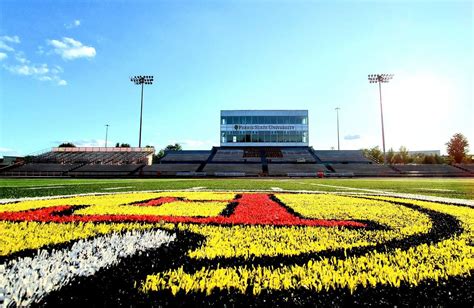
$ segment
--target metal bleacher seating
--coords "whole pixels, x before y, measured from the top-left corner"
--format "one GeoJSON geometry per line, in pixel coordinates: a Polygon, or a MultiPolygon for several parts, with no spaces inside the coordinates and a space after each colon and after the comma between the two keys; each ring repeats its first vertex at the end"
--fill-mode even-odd
{"type": "Polygon", "coordinates": [[[274,176],[293,176],[291,175],[298,176],[317,176],[318,172],[323,172],[327,171],[326,165],[320,164],[311,164],[291,163],[279,164],[268,164],[268,169],[269,175],[274,176]]]}
{"type": "Polygon", "coordinates": [[[455,164],[455,166],[470,173],[474,173],[474,164],[455,164]]]}
{"type": "Polygon", "coordinates": [[[355,163],[353,164],[331,164],[331,166],[335,171],[335,173],[342,174],[351,174],[354,176],[395,176],[400,173],[396,171],[390,167],[385,165],[375,164],[359,164],[355,163]]]}
{"type": "Polygon", "coordinates": [[[74,170],[74,171],[69,172],[69,175],[74,176],[122,176],[129,175],[139,168],[144,165],[136,164],[113,165],[89,164],[88,164],[74,170]]]}
{"type": "MultiPolygon", "coordinates": [[[[218,149],[212,160],[214,162],[244,162],[251,159],[250,157],[244,158],[244,150],[238,149],[218,149]]],[[[258,158],[258,161],[260,161],[260,158],[258,158]]]]}
{"type": "Polygon", "coordinates": [[[246,164],[226,164],[212,163],[206,165],[203,171],[207,173],[207,175],[216,175],[220,176],[233,175],[237,176],[240,175],[250,176],[254,176],[258,175],[262,173],[262,166],[260,163],[246,164]]]}
{"type": "Polygon", "coordinates": [[[460,169],[450,165],[440,164],[414,164],[410,165],[393,165],[394,168],[398,170],[404,175],[410,175],[431,176],[468,176],[469,172],[460,169]]]}
{"type": "Polygon", "coordinates": [[[332,150],[313,150],[314,154],[323,162],[328,163],[371,163],[372,161],[365,157],[361,150],[346,150],[342,151],[332,150]]]}
{"type": "Polygon", "coordinates": [[[146,166],[142,169],[142,175],[149,176],[175,176],[179,172],[195,172],[200,165],[201,164],[154,164],[146,166]]]}
{"type": "Polygon", "coordinates": [[[202,162],[207,160],[211,152],[212,151],[167,151],[164,157],[159,161],[164,162],[191,162],[193,161],[198,162],[202,162]]]}
{"type": "Polygon", "coordinates": [[[28,164],[22,165],[7,171],[2,175],[21,176],[60,176],[69,171],[82,165],[80,164],[62,164],[40,163],[32,163],[28,164]]]}
{"type": "Polygon", "coordinates": [[[277,157],[269,157],[267,154],[267,161],[270,162],[314,162],[316,161],[309,151],[309,149],[290,148],[288,149],[281,149],[281,156],[277,157]]]}

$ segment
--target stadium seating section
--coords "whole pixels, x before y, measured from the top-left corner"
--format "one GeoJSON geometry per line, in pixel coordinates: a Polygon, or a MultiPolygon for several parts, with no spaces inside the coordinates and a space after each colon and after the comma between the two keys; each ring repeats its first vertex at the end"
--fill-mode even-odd
{"type": "Polygon", "coordinates": [[[167,151],[157,164],[149,165],[151,157],[151,150],[138,148],[126,149],[101,148],[97,150],[90,148],[58,149],[35,156],[32,163],[12,165],[0,168],[0,176],[58,176],[81,177],[135,177],[214,176],[218,177],[233,176],[287,176],[291,177],[342,176],[370,177],[411,176],[474,176],[474,165],[470,164],[442,165],[386,165],[376,164],[364,156],[362,151],[356,150],[339,151],[329,150],[315,150],[310,147],[237,148],[223,147],[215,147],[208,151],[167,151]]]}
{"type": "Polygon", "coordinates": [[[219,175],[224,176],[229,173],[230,173],[248,176],[256,176],[262,173],[262,165],[258,163],[256,164],[226,164],[210,163],[212,164],[207,164],[203,170],[205,172],[209,175],[219,175]]]}
{"type": "Polygon", "coordinates": [[[394,176],[400,173],[390,167],[385,165],[375,164],[359,164],[356,163],[352,164],[331,164],[331,166],[337,174],[343,174],[357,176],[394,176]]]}
{"type": "Polygon", "coordinates": [[[323,162],[328,163],[371,163],[372,161],[365,157],[361,150],[346,150],[342,151],[332,150],[314,150],[314,154],[323,162]]]}
{"type": "Polygon", "coordinates": [[[325,165],[319,164],[308,164],[288,163],[283,164],[268,164],[268,172],[270,176],[317,176],[317,172],[323,172],[328,171],[325,165]]]}
{"type": "Polygon", "coordinates": [[[393,167],[398,170],[404,175],[416,175],[437,176],[441,176],[445,175],[450,176],[465,176],[469,174],[465,171],[450,165],[434,164],[427,164],[425,165],[421,164],[416,165],[394,165],[393,167]]]}
{"type": "Polygon", "coordinates": [[[202,162],[207,160],[211,152],[212,151],[169,151],[165,153],[165,155],[161,160],[161,162],[202,162]]]}

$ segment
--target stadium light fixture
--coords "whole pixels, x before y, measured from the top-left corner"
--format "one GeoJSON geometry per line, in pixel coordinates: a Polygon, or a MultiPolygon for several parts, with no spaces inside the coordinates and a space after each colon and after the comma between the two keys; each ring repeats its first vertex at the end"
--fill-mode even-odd
{"type": "Polygon", "coordinates": [[[107,148],[107,144],[108,132],[109,124],[107,124],[105,125],[106,129],[105,143],[105,147],[107,148]]]}
{"type": "Polygon", "coordinates": [[[382,100],[381,83],[387,83],[393,78],[394,74],[369,74],[368,77],[369,83],[378,83],[379,87],[380,108],[381,116],[382,135],[383,149],[384,164],[386,164],[386,151],[385,147],[384,126],[383,115],[382,100]]]}
{"type": "Polygon", "coordinates": [[[338,147],[338,151],[340,150],[340,146],[339,131],[339,113],[340,107],[336,107],[335,109],[337,114],[337,135],[338,147]]]}
{"type": "Polygon", "coordinates": [[[140,119],[139,138],[139,147],[141,147],[142,124],[143,101],[143,90],[144,84],[148,84],[149,85],[153,84],[154,78],[154,76],[146,76],[138,75],[136,76],[130,77],[131,82],[135,83],[137,85],[141,85],[141,100],[140,119]]]}

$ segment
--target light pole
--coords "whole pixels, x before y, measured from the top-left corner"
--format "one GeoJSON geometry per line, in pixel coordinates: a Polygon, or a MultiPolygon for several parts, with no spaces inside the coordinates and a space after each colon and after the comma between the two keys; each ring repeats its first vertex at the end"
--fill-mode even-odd
{"type": "Polygon", "coordinates": [[[338,116],[340,108],[341,107],[337,107],[335,108],[337,115],[337,133],[338,147],[338,151],[340,150],[340,146],[339,133],[339,114],[338,116]]]}
{"type": "Polygon", "coordinates": [[[143,90],[144,84],[150,84],[150,86],[153,82],[154,77],[152,76],[145,76],[137,75],[139,76],[134,76],[130,78],[131,81],[137,85],[141,85],[141,100],[140,119],[139,139],[139,147],[141,147],[142,124],[143,101],[143,90]]]}
{"type": "Polygon", "coordinates": [[[383,146],[384,164],[386,164],[386,156],[385,145],[384,128],[383,113],[382,102],[381,83],[387,83],[392,79],[394,75],[392,74],[372,74],[368,76],[369,83],[378,83],[379,85],[380,108],[381,116],[382,136],[383,146]]]}
{"type": "Polygon", "coordinates": [[[106,133],[105,142],[105,146],[107,149],[107,144],[108,132],[109,124],[104,125],[106,126],[106,133]]]}

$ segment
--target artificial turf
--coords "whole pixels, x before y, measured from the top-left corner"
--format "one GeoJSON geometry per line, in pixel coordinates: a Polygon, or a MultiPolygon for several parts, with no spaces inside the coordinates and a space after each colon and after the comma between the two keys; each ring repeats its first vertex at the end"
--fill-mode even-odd
{"type": "Polygon", "coordinates": [[[81,179],[41,178],[35,179],[1,178],[0,183],[0,198],[15,198],[44,196],[65,195],[83,193],[98,193],[128,191],[159,190],[179,190],[200,187],[204,189],[233,190],[270,190],[274,189],[293,190],[328,191],[339,191],[344,192],[373,190],[386,191],[396,193],[406,193],[422,195],[466,199],[474,200],[474,179],[468,178],[367,178],[341,179],[314,179],[292,178],[256,178],[234,179],[81,179]]]}

